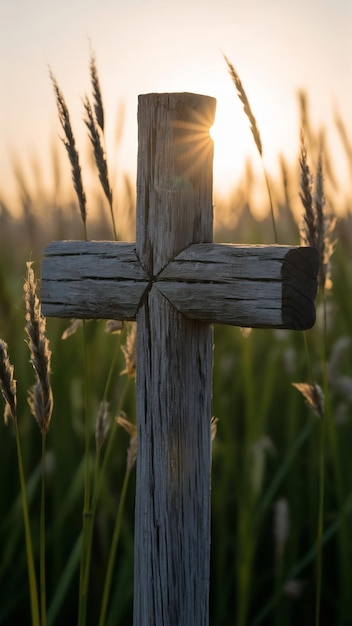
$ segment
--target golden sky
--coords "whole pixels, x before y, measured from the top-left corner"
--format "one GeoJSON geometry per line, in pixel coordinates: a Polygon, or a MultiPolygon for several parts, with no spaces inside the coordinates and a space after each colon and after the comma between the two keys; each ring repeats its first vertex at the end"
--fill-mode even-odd
{"type": "Polygon", "coordinates": [[[224,196],[241,175],[248,155],[256,162],[257,156],[247,122],[222,58],[224,52],[236,67],[248,96],[262,136],[265,159],[269,169],[275,170],[279,151],[289,159],[296,157],[299,141],[297,91],[302,88],[308,92],[312,120],[316,128],[326,125],[333,149],[339,150],[339,139],[334,123],[334,110],[338,109],[352,135],[352,49],[352,4],[350,0],[130,0],[0,0],[0,197],[7,198],[13,181],[12,162],[17,159],[29,175],[35,161],[40,164],[49,189],[51,184],[50,147],[60,133],[48,70],[50,66],[66,98],[80,150],[86,151],[82,98],[89,89],[89,70],[90,41],[95,52],[106,110],[108,155],[119,169],[135,173],[137,145],[136,115],[138,94],[150,92],[192,91],[216,97],[218,101],[215,138],[214,187],[224,196]],[[122,103],[125,108],[123,136],[117,155],[114,151],[118,110],[122,103]]]}

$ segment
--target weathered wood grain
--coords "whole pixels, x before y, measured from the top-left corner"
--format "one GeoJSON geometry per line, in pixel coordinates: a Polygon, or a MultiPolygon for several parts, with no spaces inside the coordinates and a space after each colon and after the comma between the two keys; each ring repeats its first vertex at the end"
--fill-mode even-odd
{"type": "Polygon", "coordinates": [[[107,278],[121,280],[129,279],[139,281],[148,280],[147,272],[142,268],[136,254],[136,244],[123,242],[99,241],[56,241],[50,243],[44,250],[44,258],[42,264],[42,280],[47,277],[60,281],[83,280],[87,278],[102,279],[107,278]]]}
{"type": "Polygon", "coordinates": [[[155,276],[142,267],[134,244],[107,242],[54,242],[46,248],[42,268],[42,285],[41,294],[43,311],[46,315],[85,318],[135,319],[144,294],[154,285],[180,313],[189,318],[209,323],[222,323],[253,327],[267,327],[301,329],[310,328],[315,320],[314,298],[316,294],[318,263],[316,249],[284,246],[249,246],[207,243],[192,244],[178,254],[155,276]]]}
{"type": "Polygon", "coordinates": [[[209,205],[212,201],[209,195],[212,187],[212,159],[210,147],[209,127],[213,123],[216,99],[202,96],[203,100],[196,94],[150,94],[139,97],[139,116],[137,190],[139,207],[144,207],[144,211],[138,211],[136,226],[136,238],[138,255],[142,264],[154,276],[183,249],[192,243],[211,242],[213,238],[213,217],[209,205]],[[148,120],[143,119],[142,102],[149,106],[148,120]],[[175,199],[179,203],[176,211],[175,199]]]}
{"type": "Polygon", "coordinates": [[[279,246],[249,246],[214,244],[200,244],[189,247],[180,253],[158,276],[157,288],[170,300],[179,311],[189,318],[216,323],[235,324],[247,327],[305,329],[309,328],[315,323],[315,311],[314,300],[317,288],[318,257],[316,249],[310,248],[279,246]]]}
{"type": "Polygon", "coordinates": [[[98,318],[123,319],[130,320],[135,319],[142,297],[149,284],[149,277],[137,258],[135,244],[108,242],[60,241],[49,244],[44,251],[45,256],[42,262],[41,293],[42,310],[45,315],[70,318],[75,317],[81,319],[98,318]]]}
{"type": "Polygon", "coordinates": [[[43,299],[42,310],[45,316],[84,319],[108,319],[135,320],[139,306],[148,283],[137,283],[133,281],[124,281],[123,284],[105,280],[87,279],[80,282],[60,283],[56,281],[45,280],[41,290],[43,299]]]}

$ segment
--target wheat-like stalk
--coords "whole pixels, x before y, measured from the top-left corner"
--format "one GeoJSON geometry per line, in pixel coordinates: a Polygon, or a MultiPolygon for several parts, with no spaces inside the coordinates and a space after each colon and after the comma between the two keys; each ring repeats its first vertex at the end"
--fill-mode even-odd
{"type": "Polygon", "coordinates": [[[103,134],[104,132],[104,119],[105,121],[103,102],[102,95],[98,73],[96,63],[96,59],[95,54],[91,51],[90,66],[90,73],[93,93],[94,111],[97,122],[103,134]]]}
{"type": "Polygon", "coordinates": [[[93,102],[92,106],[87,96],[84,100],[84,106],[87,116],[85,122],[89,131],[89,136],[93,149],[95,162],[97,167],[100,181],[105,195],[108,201],[111,215],[114,237],[117,241],[117,235],[113,207],[113,197],[112,188],[109,178],[107,160],[106,155],[105,138],[104,132],[105,128],[105,119],[103,101],[99,78],[97,68],[95,55],[91,50],[90,65],[90,75],[92,88],[93,102]]]}
{"type": "Polygon", "coordinates": [[[249,122],[254,141],[261,159],[265,181],[269,199],[275,242],[278,243],[278,238],[274,213],[273,201],[271,189],[270,179],[264,163],[263,154],[263,148],[260,134],[258,126],[245,91],[239,76],[233,65],[228,58],[224,54],[224,58],[226,63],[232,80],[236,88],[238,96],[241,101],[242,102],[245,114],[249,122]]]}
{"type": "Polygon", "coordinates": [[[132,322],[129,326],[128,332],[125,344],[120,347],[124,355],[126,368],[122,372],[121,370],[121,375],[126,374],[130,377],[134,377],[136,373],[136,353],[137,333],[136,324],[132,322]]]}
{"type": "Polygon", "coordinates": [[[215,437],[216,439],[217,432],[217,428],[218,418],[217,418],[214,416],[212,416],[211,421],[211,441],[214,441],[215,437]]]}
{"type": "Polygon", "coordinates": [[[42,451],[41,464],[42,468],[41,485],[40,530],[40,590],[41,622],[42,626],[46,626],[46,575],[45,552],[45,469],[46,447],[46,437],[50,424],[53,407],[53,399],[50,381],[50,369],[51,353],[48,340],[45,333],[46,329],[46,319],[41,313],[40,303],[36,291],[36,284],[31,262],[27,262],[27,276],[24,287],[26,311],[26,325],[25,329],[27,333],[32,365],[36,376],[36,382],[29,391],[28,398],[30,409],[40,428],[42,436],[42,451]]]}
{"type": "Polygon", "coordinates": [[[315,247],[318,252],[319,263],[318,284],[320,289],[324,290],[328,279],[330,259],[333,253],[335,243],[332,238],[333,232],[337,220],[326,213],[326,203],[324,191],[324,182],[322,156],[321,152],[319,153],[315,179],[314,189],[313,186],[314,180],[309,167],[307,159],[307,153],[303,133],[301,133],[300,174],[300,197],[304,208],[303,223],[301,230],[301,234],[304,244],[310,246],[315,247]]]}
{"type": "Polygon", "coordinates": [[[10,362],[8,354],[8,347],[5,341],[0,338],[0,389],[5,400],[5,405],[4,420],[7,425],[8,419],[12,417],[14,428],[16,441],[17,457],[21,494],[21,498],[24,526],[27,563],[29,582],[29,586],[31,610],[31,622],[32,626],[40,626],[41,622],[44,626],[45,618],[40,621],[36,573],[30,525],[27,495],[20,438],[16,410],[16,382],[13,377],[14,369],[10,362]]]}
{"type": "Polygon", "coordinates": [[[301,149],[299,165],[300,163],[300,197],[304,208],[302,234],[302,237],[306,245],[318,248],[317,247],[317,238],[316,217],[313,204],[313,193],[312,188],[313,178],[307,160],[307,152],[303,133],[301,133],[301,149]]]}
{"type": "Polygon", "coordinates": [[[105,332],[109,334],[119,334],[121,333],[124,326],[124,324],[123,320],[114,320],[110,319],[106,321],[105,328],[105,332]]]}
{"type": "Polygon", "coordinates": [[[40,304],[36,292],[36,284],[31,262],[27,262],[27,278],[24,286],[26,310],[26,325],[25,329],[29,340],[29,346],[31,358],[31,362],[36,374],[36,382],[29,393],[29,405],[32,413],[37,421],[42,433],[46,433],[49,427],[53,408],[53,400],[50,382],[50,371],[51,353],[48,340],[45,334],[46,326],[46,322],[45,318],[41,313],[40,304]]]}
{"type": "Polygon", "coordinates": [[[108,168],[105,152],[101,138],[101,133],[98,122],[94,116],[92,106],[87,96],[86,96],[83,103],[86,114],[84,121],[89,131],[89,136],[93,149],[94,157],[98,172],[100,182],[108,202],[112,219],[112,223],[115,241],[117,239],[117,234],[113,210],[113,194],[109,179],[108,168]]]}
{"type": "Polygon", "coordinates": [[[61,125],[64,132],[64,136],[62,140],[66,148],[71,166],[72,179],[77,196],[82,220],[84,225],[85,233],[86,235],[86,228],[87,208],[86,195],[83,187],[80,162],[69,114],[68,108],[63,95],[51,70],[49,70],[50,77],[53,85],[56,101],[59,119],[61,125]]]}
{"type": "Polygon", "coordinates": [[[304,138],[304,133],[302,129],[301,138],[300,171],[301,175],[300,186],[300,195],[304,209],[303,224],[301,230],[303,242],[307,245],[314,246],[318,252],[319,267],[318,276],[318,285],[322,292],[324,317],[324,329],[322,351],[323,390],[316,382],[306,383],[294,383],[295,387],[302,393],[308,405],[315,414],[321,418],[321,426],[319,430],[319,478],[318,503],[317,543],[317,556],[316,561],[317,577],[315,615],[315,622],[316,626],[320,625],[320,620],[322,585],[322,558],[325,486],[325,449],[326,425],[327,419],[331,420],[331,410],[329,396],[327,361],[326,357],[327,353],[326,338],[327,320],[325,290],[329,261],[334,248],[331,239],[331,235],[335,222],[326,214],[323,175],[322,157],[320,149],[318,159],[314,191],[313,190],[313,177],[310,172],[304,138]]]}
{"type": "Polygon", "coordinates": [[[131,422],[125,418],[124,414],[120,413],[116,418],[117,424],[121,426],[130,436],[130,440],[129,447],[127,453],[127,470],[129,471],[132,469],[136,462],[138,446],[137,441],[137,430],[136,425],[131,422]]]}
{"type": "Polygon", "coordinates": [[[107,162],[99,131],[99,126],[94,116],[91,104],[87,96],[86,96],[83,103],[85,111],[87,116],[84,121],[89,131],[89,136],[93,149],[95,161],[98,171],[100,181],[105,195],[111,207],[113,200],[112,190],[109,181],[107,162]]]}
{"type": "Polygon", "coordinates": [[[293,386],[302,394],[305,399],[307,404],[312,411],[317,417],[322,418],[324,417],[324,395],[322,390],[320,386],[316,383],[292,383],[293,386]]]}
{"type": "Polygon", "coordinates": [[[233,65],[224,54],[224,58],[227,64],[230,75],[235,86],[239,97],[243,105],[244,111],[249,121],[251,130],[256,146],[261,157],[263,156],[263,151],[261,139],[259,131],[256,120],[252,112],[249,101],[239,76],[235,69],[233,65]]]}
{"type": "Polygon", "coordinates": [[[5,341],[0,338],[0,388],[5,401],[4,421],[6,425],[10,416],[16,424],[16,381],[13,375],[14,369],[10,362],[8,354],[8,347],[5,341]]]}

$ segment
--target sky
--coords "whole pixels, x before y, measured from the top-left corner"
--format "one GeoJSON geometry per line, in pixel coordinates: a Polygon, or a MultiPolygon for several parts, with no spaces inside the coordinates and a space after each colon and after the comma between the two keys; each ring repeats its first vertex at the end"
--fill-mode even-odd
{"type": "MultiPolygon", "coordinates": [[[[338,110],[352,136],[352,0],[48,0],[0,0],[0,198],[8,200],[14,188],[13,164],[18,162],[31,178],[34,163],[40,164],[48,190],[52,182],[51,154],[53,142],[57,141],[64,157],[54,99],[48,68],[52,70],[66,98],[79,148],[83,153],[87,151],[82,99],[90,91],[89,70],[90,48],[95,52],[106,112],[106,141],[108,156],[120,172],[129,172],[135,177],[137,146],[137,94],[152,92],[190,91],[217,97],[217,112],[213,135],[215,143],[214,186],[218,193],[225,195],[242,175],[247,156],[258,166],[258,158],[248,124],[226,68],[223,53],[231,60],[241,78],[259,127],[264,148],[264,159],[269,170],[275,172],[280,151],[288,158],[298,155],[299,131],[297,94],[299,89],[307,90],[310,106],[310,115],[315,127],[327,126],[329,141],[338,161],[341,157],[339,139],[334,122],[334,112],[338,110]],[[122,139],[116,152],[116,128],[124,110],[122,139]]],[[[345,165],[342,158],[340,169],[343,176],[345,165]]]]}

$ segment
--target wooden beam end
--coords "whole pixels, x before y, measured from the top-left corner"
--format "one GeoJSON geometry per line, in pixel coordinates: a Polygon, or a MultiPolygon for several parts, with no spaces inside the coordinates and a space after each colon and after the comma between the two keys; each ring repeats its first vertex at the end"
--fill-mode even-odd
{"type": "Polygon", "coordinates": [[[317,249],[310,247],[300,247],[289,250],[283,259],[282,270],[282,310],[283,328],[287,328],[297,330],[304,330],[309,329],[314,325],[316,318],[316,314],[314,302],[317,292],[317,280],[319,264],[317,249]]]}

